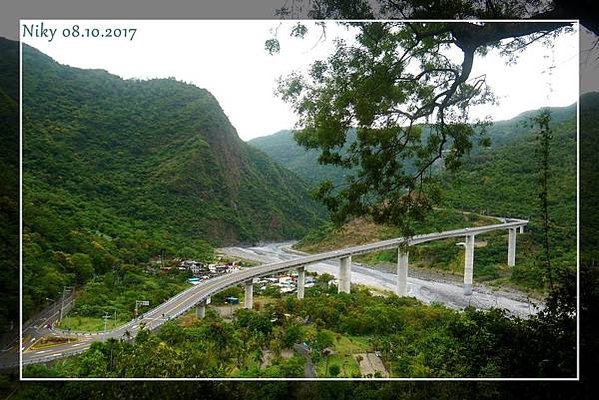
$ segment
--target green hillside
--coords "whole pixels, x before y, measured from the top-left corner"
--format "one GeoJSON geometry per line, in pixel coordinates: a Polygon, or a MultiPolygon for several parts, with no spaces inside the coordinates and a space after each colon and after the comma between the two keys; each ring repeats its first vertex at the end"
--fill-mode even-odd
{"type": "MultiPolygon", "coordinates": [[[[349,171],[339,167],[328,165],[321,165],[318,161],[319,151],[314,149],[307,150],[295,143],[293,130],[283,130],[273,134],[253,139],[247,142],[251,145],[261,150],[285,167],[289,169],[314,186],[318,183],[329,179],[336,185],[342,184],[349,171]]],[[[488,129],[487,135],[491,141],[491,146],[497,146],[512,142],[528,132],[523,123],[537,111],[533,110],[524,112],[510,120],[494,122],[488,129]]],[[[553,118],[553,123],[560,123],[573,117],[576,112],[576,104],[568,106],[552,108],[553,118]]],[[[352,129],[348,133],[345,147],[349,147],[356,139],[356,131],[352,129]]],[[[480,147],[475,147],[471,153],[476,154],[482,150],[480,147]]]]}
{"type": "MultiPolygon", "coordinates": [[[[530,219],[528,236],[520,247],[519,261],[512,271],[511,280],[525,286],[541,287],[543,281],[538,261],[542,240],[540,203],[539,168],[537,162],[536,149],[539,145],[531,130],[526,130],[514,141],[499,145],[495,148],[472,156],[465,164],[461,171],[454,175],[446,175],[443,179],[446,207],[494,215],[524,218],[530,219]]],[[[576,218],[577,197],[576,188],[577,173],[576,168],[576,118],[573,117],[565,121],[553,124],[553,138],[551,142],[548,192],[550,227],[550,242],[552,262],[556,270],[575,270],[576,264],[577,223],[576,218]]]]}
{"type": "MultiPolygon", "coordinates": [[[[443,175],[446,205],[453,208],[497,215],[531,219],[533,228],[539,228],[538,174],[539,170],[535,153],[538,143],[530,129],[522,132],[519,138],[490,150],[474,155],[467,160],[459,173],[443,175]]],[[[576,234],[576,117],[554,124],[550,153],[549,205],[555,242],[557,246],[569,249],[575,248],[576,234]]]]}
{"type": "MultiPolygon", "coordinates": [[[[325,180],[329,180],[338,184],[344,182],[345,178],[348,174],[348,170],[329,165],[323,165],[318,162],[319,151],[314,149],[307,150],[296,143],[294,139],[292,130],[283,130],[269,136],[259,137],[248,141],[248,144],[262,151],[279,163],[313,185],[325,180]]],[[[348,133],[348,140],[346,146],[348,146],[356,140],[356,131],[352,129],[348,133]]]]}
{"type": "MultiPolygon", "coordinates": [[[[528,112],[509,122],[496,123],[489,134],[495,144],[489,148],[479,148],[466,158],[460,171],[452,174],[439,170],[443,199],[442,209],[433,211],[424,222],[417,224],[416,232],[423,233],[494,222],[477,216],[478,214],[526,218],[530,219],[529,231],[519,237],[517,265],[512,269],[506,266],[506,237],[502,232],[481,236],[481,248],[477,249],[474,274],[477,281],[486,280],[498,285],[507,283],[521,288],[542,291],[545,284],[538,260],[541,250],[541,218],[538,195],[539,191],[538,172],[535,151],[538,144],[531,129],[524,126],[523,122],[535,113],[528,112]]],[[[573,270],[576,266],[576,121],[575,106],[553,110],[553,139],[551,143],[549,191],[549,210],[551,222],[551,256],[556,270],[573,270]]],[[[304,237],[298,245],[300,249],[311,252],[365,243],[400,236],[400,232],[394,227],[377,225],[368,220],[357,219],[340,228],[326,225],[304,237]]],[[[453,239],[417,246],[410,251],[410,265],[463,274],[463,254],[453,239]]],[[[384,262],[396,262],[396,251],[387,251],[361,257],[360,261],[374,265],[384,262]]],[[[583,103],[581,112],[588,113],[587,104],[583,103]]]]}
{"type": "Polygon", "coordinates": [[[580,229],[582,262],[595,268],[599,257],[599,191],[596,187],[599,183],[599,165],[596,160],[599,153],[599,92],[583,94],[580,100],[581,131],[580,136],[580,209],[581,225],[580,229]]]}
{"type": "Polygon", "coordinates": [[[111,270],[115,264],[144,262],[164,250],[168,256],[205,257],[206,241],[212,245],[299,237],[322,219],[323,211],[308,195],[305,184],[294,174],[279,166],[266,155],[241,141],[215,98],[208,91],[172,79],[124,80],[101,70],[84,70],[61,65],[35,49],[25,46],[23,50],[24,174],[24,304],[26,312],[40,305],[45,297],[54,298],[64,284],[82,283],[91,277],[111,270]]]}
{"type": "Polygon", "coordinates": [[[0,93],[0,157],[0,251],[3,255],[0,259],[0,293],[3,293],[3,300],[0,306],[0,334],[9,330],[11,320],[15,330],[17,326],[18,316],[18,289],[19,285],[18,274],[18,165],[18,123],[18,62],[19,52],[18,43],[0,38],[0,93]]]}

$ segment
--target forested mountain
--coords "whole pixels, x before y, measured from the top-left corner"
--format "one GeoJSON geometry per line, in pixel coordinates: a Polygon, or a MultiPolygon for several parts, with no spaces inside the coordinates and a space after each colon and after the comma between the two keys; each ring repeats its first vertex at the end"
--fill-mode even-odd
{"type": "MultiPolygon", "coordinates": [[[[306,181],[313,185],[324,180],[330,180],[335,183],[342,183],[349,170],[329,165],[321,165],[318,161],[319,151],[314,149],[307,150],[295,142],[292,130],[283,130],[271,135],[256,138],[249,141],[247,143],[264,152],[281,164],[298,175],[306,181]]],[[[347,147],[356,140],[356,131],[352,129],[347,133],[348,140],[347,147]]]]}
{"type": "MultiPolygon", "coordinates": [[[[476,153],[467,158],[461,170],[454,174],[445,173],[442,175],[446,207],[510,217],[531,218],[531,228],[540,229],[539,193],[540,191],[538,153],[539,144],[533,129],[529,128],[512,140],[504,142],[484,151],[476,153]]],[[[576,163],[577,156],[576,143],[577,124],[575,115],[563,121],[556,117],[552,125],[552,137],[550,145],[548,194],[551,223],[551,230],[554,236],[554,245],[574,252],[576,245],[576,180],[577,176],[576,163]]]]}
{"type": "Polygon", "coordinates": [[[581,121],[580,134],[580,211],[581,223],[580,232],[582,261],[588,265],[592,265],[595,269],[599,258],[599,191],[597,187],[599,183],[599,164],[597,160],[599,152],[599,91],[582,95],[580,101],[580,117],[581,121]]]}
{"type": "MultiPolygon", "coordinates": [[[[283,130],[270,135],[256,138],[248,141],[249,144],[261,150],[308,182],[315,184],[329,179],[336,185],[342,184],[349,171],[339,167],[328,165],[322,165],[318,163],[319,150],[307,150],[297,144],[294,139],[292,130],[283,130]]],[[[529,134],[530,130],[523,125],[537,110],[524,112],[509,120],[494,122],[488,129],[487,135],[491,141],[491,146],[496,146],[508,143],[529,134]]],[[[559,123],[574,117],[576,112],[576,104],[568,106],[552,108],[553,123],[559,123]]],[[[346,148],[356,140],[356,130],[351,130],[347,136],[346,148]]],[[[475,147],[473,153],[477,154],[481,147],[475,147]]]]}
{"type": "Polygon", "coordinates": [[[29,310],[46,297],[55,298],[63,284],[86,281],[92,275],[109,271],[115,264],[141,262],[164,250],[170,256],[201,257],[205,242],[218,244],[298,237],[320,220],[324,211],[309,197],[304,183],[296,176],[241,140],[214,97],[206,90],[171,79],[125,80],[101,70],[84,70],[61,65],[35,49],[23,46],[23,78],[24,264],[25,309],[29,310]]]}
{"type": "Polygon", "coordinates": [[[10,328],[10,321],[13,321],[13,328],[16,329],[18,317],[18,186],[18,85],[18,61],[19,53],[18,43],[0,37],[0,173],[0,251],[2,255],[0,259],[0,291],[3,295],[3,300],[0,307],[0,335],[10,328]]]}
{"type": "MultiPolygon", "coordinates": [[[[543,271],[539,268],[543,238],[540,198],[541,190],[539,156],[539,141],[535,136],[534,130],[529,128],[517,138],[473,155],[468,159],[457,174],[443,174],[444,203],[446,207],[494,215],[524,218],[529,219],[530,246],[525,251],[524,242],[520,248],[520,260],[513,269],[512,280],[527,286],[541,286],[543,271]]],[[[577,201],[577,129],[576,116],[563,121],[556,117],[552,127],[552,136],[549,153],[548,190],[549,235],[550,255],[555,273],[569,272],[576,270],[577,234],[577,221],[576,217],[577,201]]]]}

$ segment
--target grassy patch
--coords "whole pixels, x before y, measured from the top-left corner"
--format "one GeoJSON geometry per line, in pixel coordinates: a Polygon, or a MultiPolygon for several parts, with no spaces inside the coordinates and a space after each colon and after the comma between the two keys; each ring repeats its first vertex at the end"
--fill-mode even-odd
{"type": "Polygon", "coordinates": [[[347,354],[352,354],[370,351],[371,347],[369,342],[369,338],[365,337],[355,336],[337,336],[335,339],[335,349],[338,353],[347,354]]]}
{"type": "Polygon", "coordinates": [[[354,336],[348,336],[337,334],[335,337],[333,346],[335,353],[328,356],[328,362],[329,374],[326,373],[327,367],[327,361],[324,357],[316,363],[316,368],[318,376],[323,377],[330,376],[331,366],[335,364],[339,366],[340,371],[338,377],[361,377],[359,366],[353,355],[359,353],[363,353],[371,351],[371,347],[368,337],[354,336]]]}
{"type": "MultiPolygon", "coordinates": [[[[104,318],[78,316],[80,315],[66,316],[57,326],[58,328],[66,330],[81,331],[88,332],[104,330],[104,318]]],[[[127,319],[121,319],[117,317],[116,322],[112,316],[107,322],[106,326],[108,330],[112,329],[124,324],[130,320],[127,319]]]]}
{"type": "Polygon", "coordinates": [[[331,366],[335,365],[339,366],[339,374],[335,377],[361,377],[359,365],[352,355],[348,354],[333,354],[328,357],[328,375],[327,372],[327,362],[324,358],[316,364],[316,369],[318,377],[332,377],[331,372],[331,366]]]}

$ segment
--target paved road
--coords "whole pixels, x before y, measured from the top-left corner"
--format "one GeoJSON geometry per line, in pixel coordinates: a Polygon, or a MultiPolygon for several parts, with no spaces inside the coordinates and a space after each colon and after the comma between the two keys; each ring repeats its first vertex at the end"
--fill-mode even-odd
{"type": "Polygon", "coordinates": [[[302,344],[298,343],[293,345],[294,350],[298,353],[305,358],[304,373],[304,378],[317,378],[316,370],[311,358],[309,348],[305,344],[301,343],[302,344]]]}
{"type": "MultiPolygon", "coordinates": [[[[17,368],[19,364],[19,352],[26,350],[37,341],[41,338],[52,333],[52,331],[46,327],[51,325],[58,320],[60,315],[60,301],[56,301],[35,315],[23,324],[23,341],[19,347],[19,334],[18,330],[12,331],[10,336],[11,340],[0,350],[0,370],[7,369],[17,368]]],[[[74,297],[74,292],[71,292],[64,300],[64,312],[68,311],[72,305],[72,301],[74,297]]]]}
{"type": "MultiPolygon", "coordinates": [[[[112,338],[134,337],[143,325],[150,330],[156,329],[169,319],[177,317],[213,295],[228,287],[250,280],[254,278],[285,271],[302,266],[320,265],[343,257],[367,253],[371,251],[397,248],[400,245],[406,243],[410,245],[452,237],[462,237],[467,235],[480,234],[496,230],[505,230],[526,225],[529,221],[521,220],[507,220],[503,223],[473,228],[468,228],[415,236],[407,240],[399,238],[312,255],[303,256],[293,255],[286,259],[270,262],[265,260],[266,264],[217,277],[194,286],[182,292],[136,319],[112,331],[83,335],[71,335],[76,341],[52,347],[47,349],[30,350],[23,352],[22,356],[24,364],[42,362],[83,352],[94,341],[112,338]]],[[[383,280],[389,281],[388,277],[382,276],[383,280]]],[[[360,283],[358,274],[355,281],[360,283]]],[[[334,267],[330,273],[334,274],[334,267]]]]}

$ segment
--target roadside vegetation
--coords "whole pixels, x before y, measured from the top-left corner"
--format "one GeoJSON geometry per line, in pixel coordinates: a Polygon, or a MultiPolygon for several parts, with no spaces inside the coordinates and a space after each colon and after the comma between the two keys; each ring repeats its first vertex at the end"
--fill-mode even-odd
{"type": "Polygon", "coordinates": [[[576,365],[571,350],[576,343],[575,330],[563,330],[565,326],[575,324],[575,320],[565,314],[549,310],[529,319],[510,317],[500,310],[482,311],[468,309],[464,312],[452,310],[439,305],[427,306],[412,298],[400,298],[394,295],[377,296],[360,286],[354,286],[352,294],[338,294],[335,286],[329,286],[325,279],[319,279],[319,284],[306,290],[306,298],[302,300],[287,296],[265,302],[259,310],[236,309],[232,319],[223,319],[212,306],[208,308],[206,318],[201,321],[191,315],[166,323],[157,334],[142,330],[133,341],[113,340],[95,344],[82,355],[58,361],[49,366],[41,364],[26,366],[25,377],[303,377],[308,367],[319,377],[509,377],[574,376],[576,365]],[[550,331],[555,333],[549,341],[544,335],[550,331]]]}
{"type": "Polygon", "coordinates": [[[191,285],[186,281],[189,275],[187,271],[180,271],[175,268],[169,271],[163,271],[155,267],[124,265],[91,280],[77,292],[73,308],[57,327],[63,329],[78,331],[96,331],[105,329],[103,316],[108,316],[106,327],[110,329],[129,321],[135,317],[134,313],[136,301],[149,300],[149,306],[139,306],[139,313],[142,313],[162,303],[191,285]]]}

